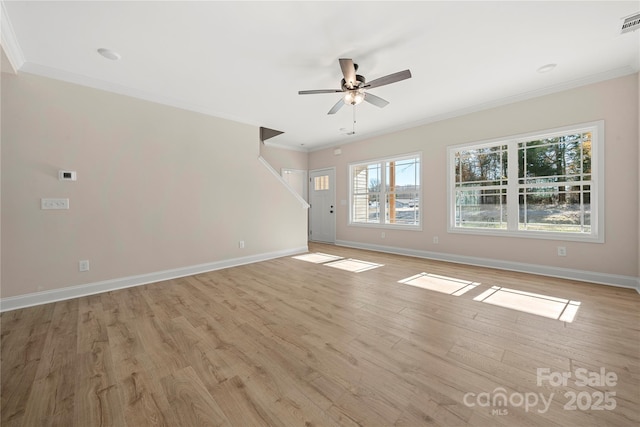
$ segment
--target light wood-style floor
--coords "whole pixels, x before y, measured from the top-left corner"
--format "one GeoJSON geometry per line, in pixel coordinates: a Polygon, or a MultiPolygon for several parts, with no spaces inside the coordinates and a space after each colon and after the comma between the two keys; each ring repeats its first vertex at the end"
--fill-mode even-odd
{"type": "Polygon", "coordinates": [[[26,426],[189,426],[212,425],[251,426],[360,426],[481,425],[528,426],[637,426],[640,420],[640,295],[630,290],[311,243],[310,250],[385,265],[358,274],[289,257],[1,314],[1,426],[26,426]],[[570,323],[474,300],[492,285],[581,302],[574,321],[570,323]],[[405,284],[397,281],[424,272],[481,284],[458,297],[405,284]],[[576,379],[600,375],[603,368],[608,386],[598,379],[586,386],[576,379]],[[564,373],[570,374],[566,385],[550,382],[564,373]],[[537,369],[546,369],[547,377],[537,377],[537,369]]]}

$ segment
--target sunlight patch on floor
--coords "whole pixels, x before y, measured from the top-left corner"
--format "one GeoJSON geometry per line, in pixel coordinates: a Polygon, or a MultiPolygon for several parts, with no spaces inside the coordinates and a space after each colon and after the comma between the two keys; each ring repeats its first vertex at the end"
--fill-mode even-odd
{"type": "Polygon", "coordinates": [[[567,322],[572,322],[574,319],[580,306],[580,302],[561,298],[527,292],[496,286],[492,286],[491,288],[474,298],[474,300],[520,311],[545,317],[567,322]]]}
{"type": "Polygon", "coordinates": [[[338,260],[343,258],[338,256],[321,253],[317,252],[318,253],[309,253],[291,257],[298,260],[321,264],[322,263],[338,260]]]}
{"type": "Polygon", "coordinates": [[[346,259],[342,260],[336,261],[323,264],[330,267],[331,267],[348,271],[356,273],[362,272],[374,269],[383,266],[383,264],[380,264],[369,262],[353,259],[346,259]]]}
{"type": "Polygon", "coordinates": [[[432,274],[424,273],[424,272],[408,278],[400,280],[399,283],[448,294],[456,296],[459,296],[473,289],[481,283],[432,274]]]}

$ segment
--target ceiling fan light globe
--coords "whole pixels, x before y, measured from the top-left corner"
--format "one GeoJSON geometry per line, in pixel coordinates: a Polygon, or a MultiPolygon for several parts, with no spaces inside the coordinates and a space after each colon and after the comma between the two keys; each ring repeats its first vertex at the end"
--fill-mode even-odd
{"type": "Polygon", "coordinates": [[[359,104],[364,101],[365,95],[366,94],[362,91],[349,91],[345,94],[344,99],[344,103],[348,105],[355,105],[359,104]]]}

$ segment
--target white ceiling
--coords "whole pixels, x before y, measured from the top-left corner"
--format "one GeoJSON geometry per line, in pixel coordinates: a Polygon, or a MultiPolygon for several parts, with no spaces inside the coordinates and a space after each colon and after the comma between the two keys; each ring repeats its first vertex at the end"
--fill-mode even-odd
{"type": "Polygon", "coordinates": [[[443,118],[640,71],[640,31],[620,35],[622,18],[640,11],[640,1],[428,2],[258,2],[112,1],[108,2],[3,1],[2,46],[18,71],[39,74],[285,132],[268,142],[278,146],[309,150],[341,144],[443,118]],[[410,68],[413,78],[370,90],[391,103],[383,109],[364,103],[356,107],[356,135],[344,135],[352,129],[353,107],[345,106],[335,115],[326,115],[339,98],[339,94],[298,95],[299,90],[340,88],[339,58],[351,58],[360,65],[359,72],[369,80],[410,68]],[[118,62],[105,59],[95,51],[103,47],[112,49],[123,57],[118,62]],[[538,67],[554,62],[558,66],[549,73],[537,73],[538,67]]]}

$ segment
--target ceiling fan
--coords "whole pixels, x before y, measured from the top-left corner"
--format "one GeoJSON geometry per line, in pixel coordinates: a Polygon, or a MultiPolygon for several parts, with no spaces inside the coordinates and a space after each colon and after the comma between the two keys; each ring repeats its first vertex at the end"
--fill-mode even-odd
{"type": "Polygon", "coordinates": [[[363,76],[357,75],[358,65],[354,63],[352,59],[340,58],[339,62],[344,77],[341,82],[341,89],[332,89],[310,90],[299,91],[299,95],[310,94],[337,93],[344,93],[344,96],[329,110],[328,114],[334,114],[345,104],[356,105],[364,101],[381,108],[389,104],[389,102],[379,97],[365,91],[367,90],[407,79],[412,77],[409,69],[395,73],[367,82],[363,76]]]}

